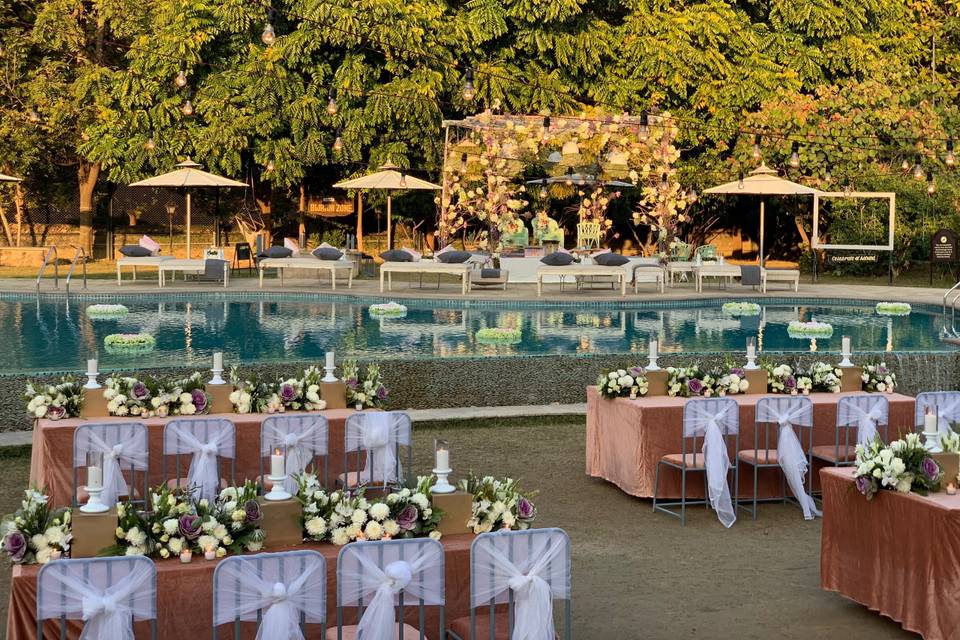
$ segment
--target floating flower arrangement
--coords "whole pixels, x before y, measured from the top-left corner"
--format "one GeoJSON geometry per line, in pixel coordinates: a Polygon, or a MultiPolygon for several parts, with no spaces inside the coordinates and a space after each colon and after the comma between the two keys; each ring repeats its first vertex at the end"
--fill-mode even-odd
{"type": "Polygon", "coordinates": [[[759,304],[750,302],[730,302],[722,304],[722,313],[733,316],[755,316],[760,314],[761,308],[759,304]]]}
{"type": "Polygon", "coordinates": [[[404,305],[391,301],[391,302],[379,304],[374,304],[369,307],[369,314],[373,317],[386,317],[401,318],[406,316],[407,312],[407,307],[404,305]]]}
{"type": "Polygon", "coordinates": [[[143,353],[152,351],[155,347],[156,341],[154,337],[148,334],[138,333],[140,334],[113,334],[107,335],[104,339],[104,344],[108,353],[143,353]]]}
{"type": "Polygon", "coordinates": [[[93,320],[102,320],[117,319],[125,317],[129,311],[127,307],[121,304],[97,304],[86,307],[86,316],[93,320]]]}
{"type": "Polygon", "coordinates": [[[828,338],[832,336],[833,332],[833,328],[831,324],[814,320],[809,322],[795,321],[791,321],[788,326],[788,335],[792,338],[806,339],[813,338],[828,338]]]}
{"type": "Polygon", "coordinates": [[[876,312],[878,315],[891,316],[905,316],[910,314],[912,310],[911,305],[907,303],[897,302],[881,302],[876,304],[876,312]]]}
{"type": "Polygon", "coordinates": [[[476,338],[478,342],[488,344],[515,344],[521,342],[521,330],[519,327],[515,328],[509,327],[491,327],[481,329],[476,332],[476,338]]]}

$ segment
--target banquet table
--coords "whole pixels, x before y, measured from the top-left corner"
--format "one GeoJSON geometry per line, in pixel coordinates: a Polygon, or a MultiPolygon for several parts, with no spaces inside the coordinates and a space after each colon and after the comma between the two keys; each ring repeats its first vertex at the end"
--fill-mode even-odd
{"type": "Polygon", "coordinates": [[[821,588],[841,594],[900,623],[904,629],[919,633],[928,640],[956,639],[960,622],[960,495],[900,493],[883,490],[868,502],[855,488],[852,469],[831,469],[820,471],[824,513],[821,541],[821,588]]]}
{"type": "MultiPolygon", "coordinates": [[[[150,476],[148,485],[152,487],[163,483],[162,448],[163,426],[174,418],[111,418],[74,418],[56,421],[38,420],[33,429],[30,475],[30,485],[48,489],[53,505],[62,506],[70,504],[73,482],[72,461],[73,433],[78,426],[91,423],[141,421],[148,427],[150,455],[149,460],[150,476]]],[[[270,414],[215,414],[207,417],[227,418],[234,423],[236,430],[236,483],[241,483],[246,479],[255,479],[259,474],[259,443],[261,422],[270,414]]],[[[344,426],[346,419],[355,409],[332,409],[318,412],[328,420],[329,427],[328,444],[328,478],[332,481],[343,470],[344,426]]]]}
{"type": "MultiPolygon", "coordinates": [[[[681,453],[682,415],[686,398],[661,396],[632,399],[627,398],[603,399],[594,385],[587,388],[586,473],[613,483],[630,495],[647,498],[653,497],[657,462],[663,455],[681,453]]],[[[846,394],[816,393],[809,395],[814,407],[814,445],[834,445],[836,410],[838,399],[846,394]]],[[[740,406],[740,450],[752,449],[754,445],[754,424],[756,403],[764,394],[730,395],[740,406]]],[[[890,406],[890,437],[903,430],[912,430],[914,398],[894,393],[887,395],[890,406]]],[[[782,474],[778,468],[760,469],[758,495],[763,498],[783,496],[782,474]]],[[[665,468],[661,474],[658,498],[680,498],[681,476],[679,470],[665,468]]],[[[740,498],[753,497],[753,468],[743,463],[739,466],[740,498]]],[[[695,479],[687,484],[687,498],[702,498],[704,494],[703,482],[695,479]]],[[[731,444],[731,462],[736,458],[731,444]]]]}
{"type": "MultiPolygon", "coordinates": [[[[188,564],[181,564],[178,559],[157,560],[158,636],[160,640],[211,638],[213,573],[218,561],[195,560],[188,564]]],[[[456,618],[469,615],[470,563],[470,546],[474,538],[472,534],[447,535],[441,540],[445,550],[445,616],[447,623],[456,618]]],[[[32,640],[36,633],[36,576],[40,567],[36,565],[15,565],[12,573],[6,635],[7,640],[32,640]]],[[[327,627],[336,626],[336,575],[338,547],[331,544],[305,543],[297,549],[314,549],[322,553],[327,563],[327,627]]],[[[425,632],[431,639],[439,636],[439,608],[427,607],[425,632]]],[[[44,627],[44,637],[53,640],[59,638],[59,622],[49,620],[44,627]]],[[[406,607],[404,620],[415,627],[418,623],[417,607],[406,607]]],[[[137,638],[149,638],[149,622],[139,622],[134,625],[137,638]]],[[[82,626],[78,620],[68,624],[68,638],[78,638],[82,626]]],[[[256,634],[253,623],[243,623],[241,637],[252,639],[256,634]]],[[[233,625],[223,625],[218,629],[220,638],[233,638],[233,625]]],[[[345,624],[355,623],[355,609],[346,609],[345,624]]],[[[308,627],[307,637],[318,637],[317,632],[308,627]]]]}

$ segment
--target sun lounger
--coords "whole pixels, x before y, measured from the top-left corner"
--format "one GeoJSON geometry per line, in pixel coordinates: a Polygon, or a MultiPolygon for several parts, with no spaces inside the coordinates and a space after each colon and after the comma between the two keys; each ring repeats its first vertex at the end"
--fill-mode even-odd
{"type": "Polygon", "coordinates": [[[122,267],[131,267],[133,271],[133,280],[135,281],[138,267],[158,267],[162,262],[174,259],[169,256],[146,256],[144,257],[123,257],[118,259],[116,263],[117,277],[117,285],[121,286],[121,271],[122,267]]]}
{"type": "Polygon", "coordinates": [[[572,264],[564,266],[555,266],[543,265],[537,268],[537,285],[538,297],[542,296],[543,277],[548,276],[566,276],[581,277],[614,277],[619,282],[622,296],[626,296],[626,288],[627,272],[622,266],[610,267],[592,264],[572,264]]]}
{"type": "Polygon", "coordinates": [[[392,290],[392,275],[396,273],[425,274],[445,274],[457,276],[461,279],[462,294],[464,295],[468,292],[470,285],[471,272],[474,265],[470,262],[458,263],[446,263],[422,260],[418,262],[384,262],[380,267],[380,291],[384,293],[384,279],[386,275],[388,290],[392,290]]]}
{"type": "MultiPolygon", "coordinates": [[[[159,272],[159,285],[162,289],[166,284],[166,277],[168,272],[172,274],[172,279],[176,279],[176,272],[181,272],[185,276],[188,274],[205,274],[207,265],[205,259],[170,259],[163,262],[158,266],[159,272]]],[[[225,289],[229,284],[229,268],[224,268],[227,261],[216,260],[224,269],[223,274],[223,284],[225,289]]]]}
{"type": "Polygon", "coordinates": [[[731,280],[735,277],[739,278],[741,275],[741,271],[738,265],[715,263],[717,264],[703,264],[694,268],[696,287],[697,292],[702,292],[703,286],[703,278],[708,277],[714,277],[718,278],[722,281],[725,279],[731,280]]]}
{"type": "Polygon", "coordinates": [[[645,264],[639,264],[633,267],[633,287],[634,293],[638,293],[638,283],[653,283],[657,285],[660,293],[664,293],[665,287],[665,270],[661,267],[655,265],[645,264]]]}
{"type": "Polygon", "coordinates": [[[313,257],[290,257],[288,258],[262,258],[258,260],[259,278],[259,287],[263,287],[264,270],[268,268],[275,268],[283,285],[283,273],[285,269],[298,269],[330,272],[332,289],[336,289],[337,273],[345,271],[348,278],[348,288],[352,288],[353,263],[347,260],[323,260],[313,257]]]}
{"type": "Polygon", "coordinates": [[[767,293],[767,285],[769,281],[782,282],[786,282],[792,285],[794,293],[798,291],[800,274],[799,270],[793,269],[762,269],[761,274],[761,291],[767,293]]]}

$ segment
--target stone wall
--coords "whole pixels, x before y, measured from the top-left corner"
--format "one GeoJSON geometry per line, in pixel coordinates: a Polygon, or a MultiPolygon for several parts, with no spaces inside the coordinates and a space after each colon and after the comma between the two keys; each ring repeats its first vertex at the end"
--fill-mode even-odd
{"type": "MultiPolygon", "coordinates": [[[[382,374],[391,393],[389,407],[396,409],[419,409],[476,406],[562,404],[584,402],[584,386],[594,383],[600,372],[606,369],[641,364],[634,355],[550,355],[541,356],[498,358],[494,357],[394,360],[382,362],[382,374]]],[[[890,354],[885,360],[897,374],[900,391],[911,395],[927,390],[960,389],[960,354],[890,354]]],[[[23,412],[22,394],[27,378],[20,376],[0,376],[0,431],[30,429],[30,419],[23,412]]],[[[264,376],[288,375],[303,365],[293,362],[280,364],[263,364],[244,367],[242,371],[254,371],[264,376]]],[[[766,357],[773,358],[778,362],[805,365],[822,358],[812,354],[775,357],[768,353],[766,357]]],[[[695,360],[708,367],[723,364],[730,354],[699,356],[695,360]]],[[[671,355],[660,358],[661,367],[691,363],[689,358],[671,355]]],[[[162,377],[182,376],[193,371],[182,369],[156,369],[149,373],[162,377]]]]}

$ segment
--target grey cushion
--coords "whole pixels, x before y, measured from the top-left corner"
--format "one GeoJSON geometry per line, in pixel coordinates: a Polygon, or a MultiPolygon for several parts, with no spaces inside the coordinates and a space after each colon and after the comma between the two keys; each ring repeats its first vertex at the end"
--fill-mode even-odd
{"type": "Polygon", "coordinates": [[[501,270],[499,269],[485,268],[481,269],[480,276],[483,279],[497,279],[501,277],[501,270]]]}
{"type": "Polygon", "coordinates": [[[759,266],[754,266],[746,265],[741,267],[741,284],[745,286],[761,286],[761,270],[759,266]]]}
{"type": "Polygon", "coordinates": [[[312,253],[313,256],[321,260],[332,261],[339,260],[343,254],[337,249],[330,247],[317,247],[312,253]]]}
{"type": "Polygon", "coordinates": [[[393,249],[381,253],[380,258],[387,262],[412,262],[413,258],[411,254],[402,250],[393,249]]]}
{"type": "Polygon", "coordinates": [[[544,264],[550,266],[566,266],[571,264],[575,260],[572,254],[561,252],[558,251],[545,256],[540,261],[544,264]]]}
{"type": "Polygon", "coordinates": [[[440,262],[450,264],[457,264],[464,263],[472,257],[472,253],[465,251],[446,251],[435,256],[440,262]]]}
{"type": "Polygon", "coordinates": [[[120,252],[123,255],[129,257],[147,257],[152,255],[151,251],[145,247],[137,245],[129,245],[121,247],[120,252]]]}
{"type": "Polygon", "coordinates": [[[286,258],[291,256],[293,252],[291,249],[281,246],[272,246],[259,254],[258,257],[273,258],[286,258]]]}
{"type": "Polygon", "coordinates": [[[229,261],[218,259],[207,259],[204,263],[204,271],[199,280],[205,281],[224,282],[225,274],[229,267],[229,261]]]}
{"type": "Polygon", "coordinates": [[[594,263],[603,266],[613,267],[617,266],[621,266],[630,262],[629,258],[615,253],[604,253],[593,258],[594,263]]]}

